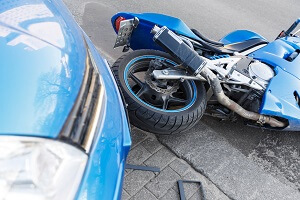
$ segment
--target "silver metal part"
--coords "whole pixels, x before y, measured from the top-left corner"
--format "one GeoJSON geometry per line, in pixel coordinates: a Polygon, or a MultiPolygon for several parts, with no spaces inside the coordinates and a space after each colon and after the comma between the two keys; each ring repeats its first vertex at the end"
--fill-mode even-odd
{"type": "Polygon", "coordinates": [[[296,36],[299,32],[300,34],[300,29],[299,29],[291,36],[296,36]]]}
{"type": "Polygon", "coordinates": [[[261,61],[255,61],[249,65],[249,74],[251,79],[255,81],[261,85],[265,87],[267,86],[271,78],[272,78],[276,75],[275,74],[272,68],[265,64],[260,62],[261,61]]]}
{"type": "MultiPolygon", "coordinates": [[[[220,80],[221,83],[244,85],[254,89],[264,91],[270,79],[274,76],[274,72],[269,66],[258,61],[250,64],[249,68],[249,75],[246,75],[236,70],[236,64],[244,57],[238,56],[234,57],[224,58],[214,60],[210,60],[205,58],[208,64],[210,65],[206,65],[209,69],[215,72],[220,80]]],[[[197,80],[206,81],[206,79],[202,77],[203,78],[196,77],[192,75],[186,74],[186,72],[182,70],[165,69],[163,70],[154,70],[153,74],[156,79],[176,79],[197,80]]]]}
{"type": "Polygon", "coordinates": [[[165,69],[163,70],[155,70],[152,72],[155,79],[172,79],[176,80],[176,79],[193,80],[197,80],[206,81],[206,79],[201,76],[192,76],[188,74],[186,74],[186,72],[182,70],[165,69]]]}
{"type": "MultiPolygon", "coordinates": [[[[151,76],[153,72],[151,68],[150,67],[146,73],[145,77],[145,81],[149,87],[156,91],[160,93],[167,94],[171,94],[177,91],[179,87],[179,85],[180,79],[173,79],[176,81],[174,81],[172,86],[167,83],[166,79],[162,80],[158,80],[154,81],[152,80],[151,76]],[[161,86],[162,84],[164,87],[163,89],[161,86]]],[[[165,69],[166,70],[161,70],[162,73],[169,73],[169,71],[165,69]]]]}
{"type": "Polygon", "coordinates": [[[121,46],[127,45],[128,44],[128,40],[130,39],[132,32],[137,26],[139,22],[138,18],[134,17],[136,18],[121,21],[120,24],[120,28],[118,32],[118,33],[114,47],[115,48],[121,46]]]}
{"type": "Polygon", "coordinates": [[[236,65],[242,58],[241,56],[237,56],[235,57],[224,58],[213,60],[211,60],[207,59],[207,62],[211,64],[207,66],[209,69],[216,72],[220,77],[221,75],[221,81],[225,83],[234,84],[245,85],[249,87],[253,88],[257,90],[262,90],[266,89],[263,87],[255,81],[248,76],[245,75],[236,70],[235,69],[236,65]]]}
{"type": "Polygon", "coordinates": [[[282,127],[286,126],[286,124],[274,118],[246,110],[238,104],[225,95],[223,90],[219,79],[209,68],[205,67],[204,67],[201,72],[200,74],[207,79],[213,91],[213,92],[217,99],[219,103],[236,113],[241,116],[247,119],[253,120],[260,124],[268,124],[272,127],[282,127]]]}
{"type": "Polygon", "coordinates": [[[159,27],[155,25],[152,29],[151,32],[151,34],[155,34],[160,31],[160,28],[159,27]]]}
{"type": "Polygon", "coordinates": [[[170,72],[166,69],[161,72],[165,75],[168,75],[169,73],[170,72]]]}

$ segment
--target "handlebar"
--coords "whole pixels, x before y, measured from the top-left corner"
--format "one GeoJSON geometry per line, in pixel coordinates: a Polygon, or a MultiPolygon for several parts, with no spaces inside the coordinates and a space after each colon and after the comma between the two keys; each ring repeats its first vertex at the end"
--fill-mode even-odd
{"type": "Polygon", "coordinates": [[[300,22],[300,18],[298,18],[291,26],[286,32],[285,30],[285,36],[286,36],[290,35],[293,30],[297,27],[300,22]]]}

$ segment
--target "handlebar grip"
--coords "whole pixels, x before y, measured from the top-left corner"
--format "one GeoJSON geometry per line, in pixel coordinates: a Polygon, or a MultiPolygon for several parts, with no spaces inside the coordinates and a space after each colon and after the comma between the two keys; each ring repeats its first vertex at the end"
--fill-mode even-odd
{"type": "Polygon", "coordinates": [[[298,18],[291,26],[285,33],[286,36],[290,35],[293,30],[297,27],[300,22],[300,18],[298,18]]]}

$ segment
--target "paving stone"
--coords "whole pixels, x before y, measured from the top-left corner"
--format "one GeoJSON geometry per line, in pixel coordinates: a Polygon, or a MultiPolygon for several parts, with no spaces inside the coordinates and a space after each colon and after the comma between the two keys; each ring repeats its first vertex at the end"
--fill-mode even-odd
{"type": "MultiPolygon", "coordinates": [[[[216,192],[214,192],[210,190],[206,190],[206,187],[205,190],[205,199],[208,200],[229,200],[229,198],[225,195],[224,194],[220,195],[216,192]]],[[[201,199],[199,198],[200,194],[201,193],[196,193],[188,200],[195,200],[198,199],[196,198],[201,199]]]]}
{"type": "MultiPolygon", "coordinates": [[[[184,183],[183,185],[185,193],[186,198],[188,199],[193,196],[194,193],[196,192],[200,193],[200,185],[197,183],[184,183]]],[[[191,180],[200,181],[202,180],[198,178],[199,174],[195,172],[191,172],[191,171],[187,173],[183,178],[185,180],[191,180]]],[[[201,181],[201,183],[203,187],[203,183],[201,181]]]]}
{"type": "Polygon", "coordinates": [[[180,175],[182,176],[186,173],[189,168],[189,165],[183,161],[179,160],[180,159],[175,159],[169,166],[176,172],[180,175]]]}
{"type": "Polygon", "coordinates": [[[159,150],[159,151],[154,154],[148,159],[144,162],[146,165],[158,167],[161,169],[162,169],[169,164],[172,160],[173,159],[177,157],[170,151],[166,148],[164,147],[159,150]]]}
{"type": "Polygon", "coordinates": [[[134,169],[125,169],[124,177],[131,173],[133,170],[134,169]]]}
{"type": "Polygon", "coordinates": [[[134,127],[133,129],[132,127],[131,136],[132,144],[132,148],[133,148],[145,139],[146,139],[147,135],[145,132],[139,129],[134,127]]]}
{"type": "Polygon", "coordinates": [[[129,174],[125,177],[123,188],[124,188],[130,196],[134,195],[149,181],[155,176],[153,172],[147,171],[135,170],[129,174]]]}
{"type": "Polygon", "coordinates": [[[145,161],[145,160],[151,156],[151,152],[150,154],[141,144],[139,144],[130,151],[128,156],[127,159],[127,163],[130,164],[138,165],[145,161]]]}
{"type": "Polygon", "coordinates": [[[131,198],[131,200],[157,200],[157,199],[150,191],[145,188],[142,188],[136,195],[131,198]]]}
{"type": "Polygon", "coordinates": [[[167,193],[161,198],[159,199],[162,200],[180,200],[180,198],[179,193],[175,191],[175,190],[171,188],[172,189],[169,189],[167,193]]]}
{"type": "Polygon", "coordinates": [[[201,122],[199,122],[195,127],[184,134],[177,134],[170,136],[159,137],[159,141],[170,148],[179,156],[190,162],[195,169],[203,174],[216,184],[229,198],[246,200],[261,199],[267,200],[268,199],[286,199],[300,199],[300,191],[282,182],[275,177],[265,171],[244,155],[230,143],[227,139],[222,137],[220,134],[201,122]]]}
{"type": "Polygon", "coordinates": [[[200,192],[198,191],[196,191],[192,196],[192,197],[187,200],[204,200],[202,197],[200,192]]]}
{"type": "MultiPolygon", "coordinates": [[[[185,183],[184,181],[183,185],[186,199],[187,199],[191,198],[194,194],[195,192],[199,192],[199,184],[197,183],[185,183]]],[[[176,182],[176,186],[173,186],[172,189],[176,191],[178,194],[179,192],[178,185],[176,182]]]]}
{"type": "Polygon", "coordinates": [[[122,198],[120,199],[125,200],[127,200],[131,197],[130,196],[123,188],[122,190],[122,198]]]}
{"type": "Polygon", "coordinates": [[[146,184],[146,188],[151,192],[158,198],[159,198],[165,195],[168,190],[176,184],[176,182],[180,177],[176,172],[169,167],[166,167],[165,169],[161,171],[159,175],[146,184]]]}
{"type": "MultiPolygon", "coordinates": [[[[202,182],[203,180],[203,179],[202,175],[196,172],[192,169],[189,169],[187,173],[183,176],[182,175],[181,179],[184,180],[201,181],[202,185],[206,184],[206,182],[202,182]]],[[[183,183],[185,194],[186,197],[190,198],[199,188],[199,184],[197,183],[183,183]]],[[[177,185],[173,187],[174,190],[179,193],[178,184],[175,184],[177,185]]]]}
{"type": "Polygon", "coordinates": [[[148,138],[141,143],[145,149],[147,149],[150,153],[154,153],[158,150],[163,147],[158,140],[154,137],[149,137],[151,138],[148,138]]]}

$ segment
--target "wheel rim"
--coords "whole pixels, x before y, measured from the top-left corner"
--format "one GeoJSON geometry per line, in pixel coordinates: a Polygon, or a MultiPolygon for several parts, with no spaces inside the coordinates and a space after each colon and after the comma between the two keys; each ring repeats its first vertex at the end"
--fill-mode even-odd
{"type": "Polygon", "coordinates": [[[186,81],[177,83],[173,80],[162,80],[164,81],[156,80],[150,80],[151,83],[159,85],[159,87],[155,87],[151,84],[149,84],[149,78],[146,74],[149,67],[150,61],[156,59],[166,62],[174,66],[177,64],[173,61],[163,57],[152,55],[146,55],[144,56],[137,57],[130,61],[125,68],[124,74],[124,78],[126,86],[132,95],[142,103],[156,110],[167,112],[178,112],[183,111],[191,107],[195,103],[197,95],[197,89],[194,81],[186,81]],[[161,85],[162,85],[168,89],[164,88],[160,89],[161,85]],[[175,85],[177,89],[174,93],[175,85]]]}

